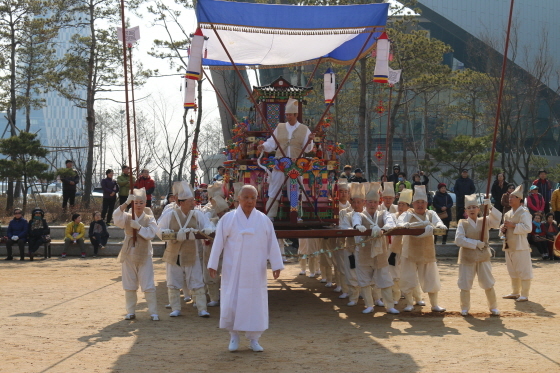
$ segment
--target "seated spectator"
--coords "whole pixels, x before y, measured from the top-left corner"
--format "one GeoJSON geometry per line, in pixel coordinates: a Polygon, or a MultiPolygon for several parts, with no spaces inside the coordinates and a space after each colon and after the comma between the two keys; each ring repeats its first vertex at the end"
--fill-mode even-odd
{"type": "Polygon", "coordinates": [[[89,231],[89,238],[92,245],[94,249],[93,257],[96,257],[99,249],[103,250],[106,247],[109,236],[108,230],[100,212],[96,210],[93,214],[93,220],[90,224],[89,231]]]}
{"type": "MultiPolygon", "coordinates": [[[[433,198],[433,205],[437,214],[448,229],[449,229],[450,223],[452,219],[452,213],[453,201],[447,192],[446,183],[438,183],[438,190],[433,198]]],[[[442,238],[442,244],[445,245],[447,240],[447,230],[446,233],[442,238]]],[[[437,243],[437,236],[434,235],[434,243],[437,243]]]]}
{"type": "Polygon", "coordinates": [[[85,259],[86,255],[84,241],[85,231],[85,227],[81,220],[81,215],[76,213],[72,215],[72,221],[67,226],[65,232],[65,239],[64,250],[61,256],[63,258],[65,258],[69,249],[71,245],[77,244],[79,246],[81,253],[81,257],[85,259]]]}
{"type": "Polygon", "coordinates": [[[546,221],[544,224],[544,231],[546,234],[546,238],[550,241],[547,241],[549,258],[551,260],[555,260],[554,249],[554,241],[559,232],[559,228],[557,223],[554,219],[554,215],[551,213],[546,214],[546,221]]]}
{"type": "Polygon", "coordinates": [[[532,232],[530,233],[533,242],[541,255],[543,260],[548,259],[548,244],[546,240],[546,233],[544,229],[544,225],[542,222],[542,216],[540,213],[536,213],[533,218],[532,227],[532,232]]]}
{"type": "Polygon", "coordinates": [[[20,260],[23,261],[24,257],[25,244],[27,239],[28,229],[28,224],[27,220],[23,218],[23,214],[21,208],[15,208],[13,214],[14,212],[14,218],[10,222],[7,229],[7,240],[6,244],[7,252],[7,256],[5,260],[13,260],[12,250],[12,246],[17,243],[19,247],[20,255],[20,260]]]}
{"type": "Polygon", "coordinates": [[[33,261],[35,252],[44,244],[50,242],[50,229],[47,222],[44,218],[44,211],[39,208],[35,208],[32,212],[32,218],[29,222],[28,231],[28,237],[29,255],[30,261],[33,261]]]}
{"type": "Polygon", "coordinates": [[[545,209],[545,201],[543,197],[539,194],[537,186],[532,185],[529,190],[529,194],[527,198],[527,206],[531,214],[533,215],[536,213],[544,213],[545,209]]]}
{"type": "Polygon", "coordinates": [[[224,166],[220,166],[217,168],[217,172],[219,172],[213,177],[212,184],[217,181],[220,181],[224,179],[224,177],[226,170],[224,166]]]}

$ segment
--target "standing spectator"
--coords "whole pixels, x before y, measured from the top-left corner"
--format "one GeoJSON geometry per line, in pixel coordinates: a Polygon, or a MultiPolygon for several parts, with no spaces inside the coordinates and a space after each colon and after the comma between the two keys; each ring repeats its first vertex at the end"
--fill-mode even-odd
{"type": "Polygon", "coordinates": [[[145,188],[146,192],[146,207],[151,207],[152,195],[155,189],[155,182],[151,178],[149,174],[149,170],[143,169],[139,178],[134,185],[134,188],[137,189],[145,188]]]}
{"type": "Polygon", "coordinates": [[[411,188],[412,190],[415,185],[425,185],[427,190],[428,186],[429,180],[429,178],[425,175],[423,171],[419,171],[419,172],[412,175],[412,181],[411,188]]]}
{"type": "Polygon", "coordinates": [[[390,175],[389,176],[387,181],[392,182],[396,185],[396,184],[398,181],[398,175],[400,172],[400,166],[397,164],[395,164],[393,168],[393,173],[390,175]]]}
{"type": "Polygon", "coordinates": [[[68,204],[69,204],[71,209],[74,207],[75,202],[75,198],[77,187],[78,182],[79,184],[79,177],[77,171],[73,167],[73,160],[66,160],[66,168],[72,170],[64,176],[60,178],[62,183],[63,199],[62,207],[65,212],[68,204]]]}
{"type": "Polygon", "coordinates": [[[554,249],[554,241],[559,232],[558,224],[554,219],[553,213],[548,213],[546,216],[546,221],[544,224],[544,230],[546,234],[546,238],[550,241],[547,241],[549,258],[551,260],[555,260],[554,249]]]}
{"type": "Polygon", "coordinates": [[[412,189],[411,183],[410,182],[406,180],[406,173],[404,172],[399,172],[398,175],[398,180],[396,184],[395,183],[395,188],[398,192],[400,184],[401,185],[405,185],[403,186],[407,189],[412,189]]]}
{"type": "Polygon", "coordinates": [[[509,196],[515,189],[515,185],[511,183],[510,182],[507,186],[507,191],[502,196],[501,200],[501,204],[503,208],[503,215],[508,212],[511,208],[510,204],[509,203],[509,196]]]}
{"type": "Polygon", "coordinates": [[[536,185],[532,185],[529,190],[529,194],[527,198],[527,206],[531,214],[533,215],[536,213],[543,213],[545,209],[545,200],[541,194],[540,194],[536,185]]]}
{"type": "Polygon", "coordinates": [[[24,259],[24,255],[25,243],[27,239],[28,229],[28,224],[27,220],[23,218],[22,210],[19,208],[15,208],[13,212],[14,218],[10,222],[7,229],[7,235],[8,239],[6,243],[7,252],[7,256],[5,260],[13,260],[12,250],[12,246],[16,243],[18,244],[20,253],[20,260],[23,261],[24,259]]]}
{"type": "Polygon", "coordinates": [[[554,219],[557,223],[558,222],[560,221],[560,183],[557,184],[557,189],[552,193],[551,204],[551,208],[552,212],[554,215],[554,219]]]}
{"type": "Polygon", "coordinates": [[[546,233],[544,229],[544,225],[542,222],[542,215],[539,213],[535,213],[533,218],[532,225],[532,231],[530,234],[533,242],[537,248],[543,260],[548,260],[548,244],[545,238],[546,237],[546,233]]]}
{"type": "Polygon", "coordinates": [[[90,224],[89,231],[89,238],[92,245],[94,249],[93,257],[96,257],[99,249],[103,250],[106,247],[109,236],[108,230],[106,225],[102,217],[102,214],[98,211],[93,212],[93,220],[90,224]]]}
{"type": "Polygon", "coordinates": [[[212,184],[213,183],[217,181],[220,181],[224,179],[225,172],[226,170],[224,166],[219,166],[217,169],[218,173],[214,176],[212,184]]]}
{"type": "Polygon", "coordinates": [[[340,175],[340,178],[343,179],[350,179],[352,175],[352,166],[350,165],[345,165],[343,169],[343,171],[340,175]]]}
{"type": "Polygon", "coordinates": [[[32,218],[29,222],[28,229],[28,237],[29,255],[30,261],[33,261],[34,253],[38,250],[41,245],[46,243],[50,241],[50,229],[47,222],[44,218],[44,211],[39,208],[35,208],[32,212],[32,218]]]}
{"type": "Polygon", "coordinates": [[[382,176],[381,174],[380,181],[382,184],[383,186],[384,184],[382,183],[388,182],[388,178],[386,174],[383,174],[382,176]]]}
{"type": "Polygon", "coordinates": [[[361,169],[359,168],[358,168],[354,170],[354,175],[349,178],[348,180],[349,184],[351,182],[363,183],[368,181],[363,177],[363,173],[361,169]]]}
{"type": "MultiPolygon", "coordinates": [[[[119,205],[122,205],[127,199],[131,189],[130,186],[130,168],[124,164],[122,167],[122,174],[117,177],[117,183],[119,187],[119,205]]],[[[135,183],[135,179],[133,175],[132,178],[133,184],[135,183]]]]}
{"type": "Polygon", "coordinates": [[[461,177],[455,181],[454,189],[453,191],[456,196],[456,203],[457,207],[456,211],[457,215],[456,219],[458,223],[458,221],[464,218],[465,208],[465,196],[468,195],[474,194],[476,190],[473,180],[469,178],[468,169],[463,169],[461,173],[461,177]]]}
{"type": "Polygon", "coordinates": [[[109,226],[111,221],[115,203],[116,202],[117,194],[119,191],[119,187],[117,183],[113,178],[114,173],[112,169],[107,169],[106,174],[107,178],[103,179],[101,182],[101,186],[103,190],[103,202],[102,206],[101,219],[103,220],[107,217],[106,222],[109,226]]]}
{"type": "Polygon", "coordinates": [[[538,178],[531,183],[538,188],[538,191],[543,198],[545,203],[544,210],[547,214],[550,210],[550,204],[553,187],[551,182],[547,178],[547,172],[544,170],[538,170],[538,178]]]}
{"type": "Polygon", "coordinates": [[[85,258],[86,256],[84,241],[85,231],[85,227],[81,220],[81,215],[76,213],[72,215],[72,221],[66,226],[64,244],[64,250],[61,256],[63,258],[65,258],[69,249],[71,244],[77,244],[80,248],[82,258],[85,258]]]}
{"type": "MultiPolygon", "coordinates": [[[[447,188],[445,183],[439,183],[437,187],[438,189],[433,199],[433,205],[437,214],[448,229],[452,218],[452,213],[453,201],[447,192],[447,188]]],[[[442,244],[446,245],[447,235],[447,230],[446,233],[442,238],[442,244]]],[[[434,235],[434,243],[437,243],[437,236],[434,235]]]]}
{"type": "Polygon", "coordinates": [[[501,172],[496,175],[496,178],[491,188],[491,194],[494,201],[494,207],[501,212],[504,213],[503,209],[502,200],[502,196],[507,192],[508,188],[508,184],[505,178],[505,174],[501,172]]]}

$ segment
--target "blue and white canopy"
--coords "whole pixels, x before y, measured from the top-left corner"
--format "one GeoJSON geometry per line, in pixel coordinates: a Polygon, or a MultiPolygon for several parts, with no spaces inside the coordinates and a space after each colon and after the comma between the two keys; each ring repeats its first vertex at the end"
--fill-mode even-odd
{"type": "Polygon", "coordinates": [[[279,5],[233,2],[214,0],[198,0],[196,10],[199,26],[208,38],[206,46],[207,58],[202,61],[205,66],[224,67],[231,66],[230,60],[211,27],[216,29],[236,65],[271,66],[312,63],[321,57],[325,60],[343,64],[350,64],[357,56],[370,33],[374,33],[360,57],[366,55],[374,45],[377,37],[384,31],[388,14],[389,4],[377,4],[334,6],[313,6],[279,5]]]}

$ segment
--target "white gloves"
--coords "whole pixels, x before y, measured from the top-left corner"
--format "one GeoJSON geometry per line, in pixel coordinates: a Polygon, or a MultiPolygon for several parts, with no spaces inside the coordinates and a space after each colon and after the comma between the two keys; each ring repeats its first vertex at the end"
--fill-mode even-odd
{"type": "Polygon", "coordinates": [[[214,232],[214,229],[212,228],[206,228],[204,229],[203,230],[204,234],[209,235],[214,232]]]}
{"type": "Polygon", "coordinates": [[[130,205],[135,199],[135,195],[131,194],[129,194],[126,201],[125,202],[126,205],[130,205]]]}
{"type": "Polygon", "coordinates": [[[431,225],[429,225],[425,227],[425,232],[420,235],[419,235],[415,237],[421,238],[429,236],[433,234],[433,226],[431,225]]]}
{"type": "Polygon", "coordinates": [[[364,232],[367,230],[365,226],[361,225],[357,225],[356,228],[358,230],[363,233],[364,232]]]}
{"type": "Polygon", "coordinates": [[[131,220],[130,222],[130,226],[134,229],[138,230],[141,229],[141,226],[138,221],[134,220],[131,220]]]}
{"type": "Polygon", "coordinates": [[[485,242],[481,241],[478,241],[476,245],[478,249],[482,249],[486,246],[485,242]]]}
{"type": "Polygon", "coordinates": [[[486,205],[491,206],[491,200],[489,199],[484,199],[483,201],[483,205],[486,205]]]}
{"type": "Polygon", "coordinates": [[[18,241],[19,240],[19,236],[17,236],[15,235],[10,238],[14,241],[18,241]]]}
{"type": "Polygon", "coordinates": [[[371,236],[374,237],[378,237],[382,235],[382,231],[380,227],[376,226],[372,226],[371,231],[372,229],[372,233],[371,236]]]}
{"type": "Polygon", "coordinates": [[[405,222],[398,224],[398,227],[407,228],[407,230],[410,226],[410,223],[408,222],[405,222]]]}
{"type": "Polygon", "coordinates": [[[176,240],[179,241],[185,241],[187,238],[187,230],[183,228],[182,228],[177,232],[177,236],[176,240]]]}

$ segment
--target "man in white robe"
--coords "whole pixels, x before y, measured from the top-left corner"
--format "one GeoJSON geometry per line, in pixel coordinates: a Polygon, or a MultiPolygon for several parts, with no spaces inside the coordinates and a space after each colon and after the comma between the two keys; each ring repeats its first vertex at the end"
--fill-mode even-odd
{"type": "Polygon", "coordinates": [[[514,299],[519,302],[523,302],[528,301],[530,287],[533,276],[531,256],[531,249],[526,236],[532,231],[532,218],[530,212],[523,204],[523,185],[521,184],[509,195],[509,201],[511,208],[504,216],[504,223],[501,227],[501,232],[506,236],[503,249],[506,256],[506,267],[511,278],[512,290],[510,294],[503,297],[505,299],[514,299]]]}
{"type": "Polygon", "coordinates": [[[384,182],[383,184],[382,197],[382,201],[384,202],[379,205],[379,209],[380,211],[384,210],[391,214],[397,213],[397,205],[394,205],[393,203],[395,199],[395,193],[394,186],[393,182],[384,182]]]}
{"type": "Polygon", "coordinates": [[[156,221],[150,208],[146,208],[146,195],[145,188],[134,189],[125,202],[114,211],[113,216],[115,225],[125,231],[125,238],[118,258],[122,265],[122,284],[125,291],[126,313],[125,320],[135,319],[135,309],[137,302],[137,291],[139,286],[144,293],[152,321],[160,321],[157,312],[157,303],[153,264],[152,260],[153,252],[151,240],[155,237],[158,230],[156,221]],[[134,219],[131,212],[124,211],[133,203],[134,219]]]}
{"type": "MultiPolygon", "coordinates": [[[[346,267],[349,266],[345,264],[348,254],[345,249],[334,250],[338,247],[344,247],[346,243],[346,237],[341,237],[339,238],[329,238],[329,248],[333,250],[332,255],[334,267],[334,276],[336,284],[335,292],[343,292],[340,296],[343,299],[347,298],[349,290],[346,278],[346,267]]],[[[349,223],[344,226],[344,220],[346,220],[346,211],[342,212],[344,209],[350,208],[349,195],[349,187],[346,179],[340,179],[338,183],[339,214],[338,216],[339,220],[338,229],[347,229],[351,227],[351,223],[349,223]]]]}
{"type": "Polygon", "coordinates": [[[229,350],[233,352],[239,348],[239,333],[244,331],[250,342],[251,350],[259,352],[263,350],[258,341],[262,333],[269,327],[267,281],[267,260],[270,263],[274,279],[279,277],[280,271],[284,268],[280,250],[273,226],[269,218],[256,209],[257,189],[250,185],[244,185],[239,195],[239,208],[224,215],[218,224],[208,264],[208,268],[211,276],[216,277],[220,258],[223,253],[220,316],[220,328],[227,329],[230,333],[230,339],[229,350]]]}
{"type": "MultiPolygon", "coordinates": [[[[266,142],[258,146],[258,150],[268,152],[274,151],[278,147],[282,149],[286,157],[294,159],[300,155],[301,151],[310,152],[313,148],[313,141],[307,141],[313,139],[314,135],[307,126],[298,122],[297,117],[298,117],[299,105],[298,101],[290,98],[286,104],[285,111],[286,123],[279,123],[273,134],[277,140],[278,144],[273,137],[268,138],[266,142]]],[[[270,177],[268,193],[269,198],[266,207],[268,216],[273,219],[277,216],[279,201],[281,197],[281,193],[277,193],[282,189],[285,179],[284,172],[274,168],[270,177]]],[[[276,158],[283,158],[282,152],[278,149],[276,153],[276,158]]],[[[287,197],[290,198],[290,192],[287,197]]]]}
{"type": "Polygon", "coordinates": [[[162,259],[166,264],[166,275],[169,300],[172,310],[170,317],[176,317],[181,314],[180,291],[181,287],[185,292],[184,283],[187,289],[194,294],[199,316],[206,317],[210,315],[207,311],[206,294],[202,266],[202,259],[199,254],[196,244],[195,233],[202,230],[206,235],[214,232],[214,227],[205,214],[200,210],[195,208],[194,195],[187,181],[174,182],[173,188],[177,201],[177,207],[170,212],[160,218],[158,225],[158,236],[162,238],[163,233],[177,233],[176,240],[169,240],[162,259]]]}

